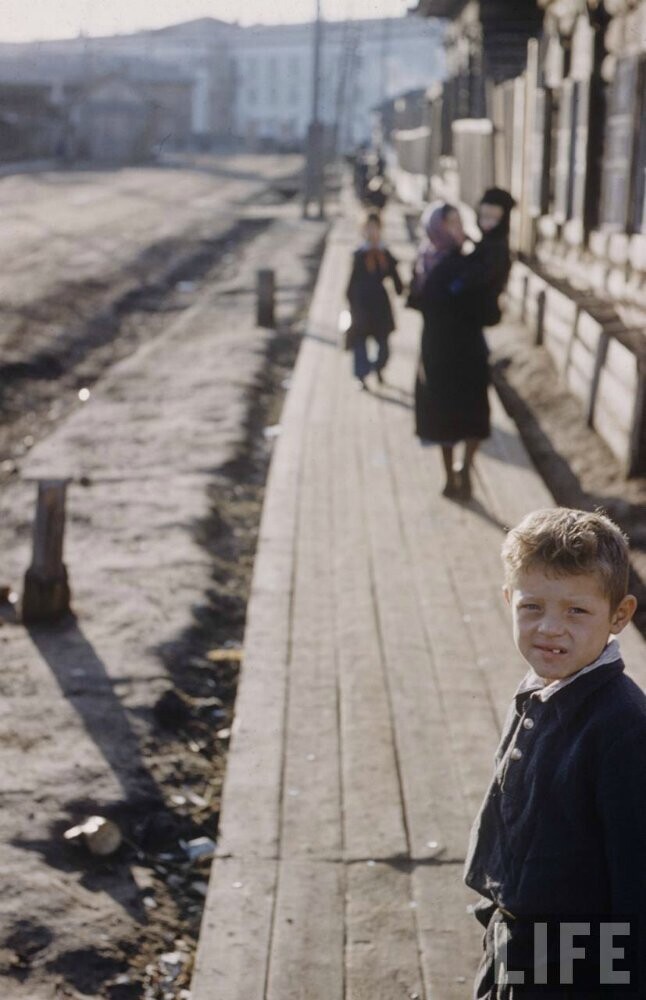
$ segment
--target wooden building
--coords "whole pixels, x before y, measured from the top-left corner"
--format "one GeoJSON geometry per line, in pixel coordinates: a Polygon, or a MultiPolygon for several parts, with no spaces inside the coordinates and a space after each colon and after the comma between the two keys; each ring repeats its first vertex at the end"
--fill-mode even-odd
{"type": "Polygon", "coordinates": [[[64,120],[50,100],[50,88],[44,84],[0,79],[0,162],[46,159],[55,156],[61,144],[64,131],[64,120]]]}
{"type": "Polygon", "coordinates": [[[561,376],[581,402],[584,418],[601,434],[629,474],[646,474],[646,0],[478,0],[420,0],[416,14],[450,18],[446,44],[450,75],[430,114],[436,154],[429,157],[429,188],[444,192],[452,170],[458,180],[452,191],[470,207],[490,182],[511,190],[519,204],[513,220],[512,240],[518,257],[510,284],[510,301],[550,351],[561,376]]]}

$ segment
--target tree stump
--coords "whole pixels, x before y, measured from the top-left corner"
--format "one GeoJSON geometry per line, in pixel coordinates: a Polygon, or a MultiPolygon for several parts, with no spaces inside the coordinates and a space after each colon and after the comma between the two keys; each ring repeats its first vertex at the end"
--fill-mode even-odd
{"type": "Polygon", "coordinates": [[[66,567],[63,562],[63,546],[65,522],[65,500],[68,480],[43,480],[38,483],[37,509],[34,529],[32,562],[25,575],[22,605],[22,619],[26,624],[53,621],[63,616],[70,611],[70,592],[66,567]]]}

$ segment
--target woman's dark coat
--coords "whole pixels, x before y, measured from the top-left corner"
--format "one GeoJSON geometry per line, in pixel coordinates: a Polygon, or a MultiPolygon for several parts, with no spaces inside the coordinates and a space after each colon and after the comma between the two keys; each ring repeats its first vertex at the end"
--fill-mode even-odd
{"type": "Polygon", "coordinates": [[[374,249],[363,247],[354,252],[352,271],[346,293],[350,306],[353,335],[364,336],[371,336],[378,340],[385,337],[395,329],[393,314],[389,297],[383,283],[386,278],[391,277],[397,294],[401,294],[403,287],[397,268],[397,261],[386,248],[374,249]]]}
{"type": "Polygon", "coordinates": [[[466,258],[467,266],[461,287],[466,291],[471,290],[482,296],[482,321],[484,326],[494,326],[501,321],[501,312],[498,299],[506,286],[511,268],[511,259],[507,226],[506,222],[488,233],[483,234],[482,238],[471,255],[466,258]]]}
{"type": "Polygon", "coordinates": [[[424,318],[420,361],[415,390],[416,433],[420,438],[447,445],[468,439],[486,439],[490,433],[490,419],[488,397],[489,374],[488,349],[482,330],[487,296],[475,294],[470,287],[470,259],[456,250],[449,253],[430,271],[418,296],[418,304],[424,318]]]}

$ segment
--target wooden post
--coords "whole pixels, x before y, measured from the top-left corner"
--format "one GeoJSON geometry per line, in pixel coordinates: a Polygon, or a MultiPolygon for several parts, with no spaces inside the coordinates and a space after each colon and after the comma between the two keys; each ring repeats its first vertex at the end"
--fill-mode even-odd
{"type": "Polygon", "coordinates": [[[257,271],[257,325],[262,327],[273,328],[275,324],[274,309],[275,283],[275,275],[273,270],[269,269],[262,269],[257,271]]]}
{"type": "Polygon", "coordinates": [[[54,620],[66,614],[70,608],[70,592],[66,568],[63,562],[63,547],[65,520],[65,499],[68,480],[41,480],[38,484],[37,508],[34,529],[32,563],[25,575],[22,609],[22,619],[26,624],[54,620]]]}
{"type": "Polygon", "coordinates": [[[544,288],[537,294],[537,313],[536,320],[535,343],[538,346],[542,345],[544,341],[545,309],[546,309],[546,293],[544,288]]]}

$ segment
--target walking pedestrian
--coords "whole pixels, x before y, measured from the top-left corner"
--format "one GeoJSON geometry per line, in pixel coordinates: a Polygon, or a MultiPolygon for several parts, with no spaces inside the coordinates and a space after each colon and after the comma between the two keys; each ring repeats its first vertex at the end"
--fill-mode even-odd
{"type": "Polygon", "coordinates": [[[469,268],[468,259],[461,252],[465,236],[459,212],[452,205],[443,204],[430,211],[425,220],[427,239],[416,264],[409,304],[422,312],[424,320],[420,355],[415,388],[415,408],[416,432],[422,442],[440,445],[446,474],[443,495],[468,500],[471,495],[471,465],[479,444],[490,435],[488,348],[483,333],[482,300],[464,287],[469,268]],[[459,442],[464,442],[463,463],[456,469],[454,465],[454,449],[459,442]]]}
{"type": "Polygon", "coordinates": [[[384,209],[388,199],[388,193],[386,181],[383,176],[376,175],[368,182],[364,198],[365,205],[376,212],[380,212],[384,209]]]}
{"type": "Polygon", "coordinates": [[[395,328],[393,313],[389,295],[384,283],[387,278],[391,279],[397,294],[402,294],[403,286],[398,270],[396,259],[383,243],[381,221],[378,214],[372,213],[367,216],[364,228],[365,241],[354,253],[351,275],[346,294],[350,305],[351,321],[350,333],[354,359],[354,374],[361,388],[367,389],[366,378],[371,371],[375,372],[379,382],[383,382],[383,372],[389,357],[388,338],[395,328]],[[377,355],[374,361],[370,360],[368,350],[370,338],[377,343],[377,355]]]}

